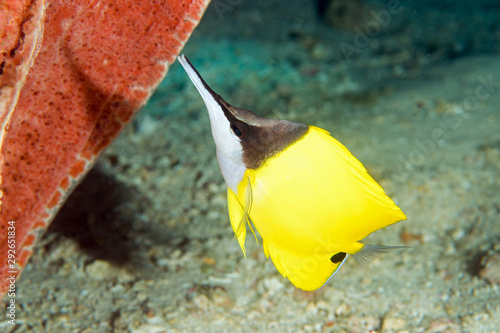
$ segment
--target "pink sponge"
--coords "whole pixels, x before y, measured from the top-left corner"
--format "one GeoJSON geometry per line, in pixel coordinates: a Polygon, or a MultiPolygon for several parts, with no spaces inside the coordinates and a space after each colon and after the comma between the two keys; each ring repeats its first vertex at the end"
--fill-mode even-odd
{"type": "MultiPolygon", "coordinates": [[[[45,4],[45,16],[42,47],[30,70],[13,111],[8,119],[11,125],[5,133],[1,149],[3,160],[1,189],[3,193],[0,220],[0,229],[7,230],[9,221],[15,221],[17,260],[14,271],[19,272],[30,257],[33,245],[51,221],[68,195],[93,164],[99,153],[112,142],[141,106],[145,104],[166,73],[199,21],[209,0],[166,0],[162,1],[112,0],[91,1],[73,0],[47,0],[45,4]]],[[[2,36],[2,51],[15,53],[29,32],[36,29],[36,23],[32,23],[31,30],[24,31],[27,17],[20,15],[8,29],[21,31],[18,36],[9,35],[13,39],[4,45],[2,36]]],[[[7,231],[0,232],[0,293],[9,289],[6,278],[10,269],[7,265],[7,231]]],[[[29,10],[43,17],[43,1],[27,1],[23,11],[29,10]]],[[[20,0],[7,0],[7,4],[21,4],[20,0]]],[[[9,86],[2,79],[0,89],[9,86]]],[[[36,50],[36,33],[32,43],[36,50]]],[[[27,18],[32,21],[35,14],[27,18]]]]}

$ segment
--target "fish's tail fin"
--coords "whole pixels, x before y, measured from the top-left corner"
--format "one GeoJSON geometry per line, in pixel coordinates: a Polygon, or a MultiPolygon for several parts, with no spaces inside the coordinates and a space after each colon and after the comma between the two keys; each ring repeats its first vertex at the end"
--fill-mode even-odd
{"type": "Polygon", "coordinates": [[[378,257],[380,254],[388,252],[392,250],[402,249],[409,248],[406,246],[384,246],[365,244],[362,249],[356,253],[352,255],[358,265],[365,267],[378,257]]]}

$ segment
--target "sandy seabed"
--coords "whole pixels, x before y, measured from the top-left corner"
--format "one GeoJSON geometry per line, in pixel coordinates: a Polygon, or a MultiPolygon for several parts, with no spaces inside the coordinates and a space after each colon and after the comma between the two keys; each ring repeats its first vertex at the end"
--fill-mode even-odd
{"type": "Polygon", "coordinates": [[[243,256],[227,218],[226,187],[218,167],[204,104],[178,63],[173,65],[166,79],[146,107],[103,156],[68,201],[40,243],[17,285],[16,327],[0,321],[0,330],[7,332],[127,332],[138,333],[195,332],[496,332],[500,326],[500,129],[500,27],[493,17],[500,12],[480,7],[470,13],[469,20],[459,19],[464,13],[449,7],[403,6],[404,10],[348,59],[339,49],[342,42],[355,45],[355,25],[341,29],[316,20],[311,3],[291,2],[286,8],[276,0],[264,3],[225,2],[232,10],[221,11],[215,0],[184,51],[213,89],[233,105],[250,109],[263,116],[303,122],[324,128],[350,149],[407,215],[409,219],[372,234],[366,242],[383,245],[408,245],[408,249],[390,252],[363,269],[350,259],[327,285],[315,292],[301,292],[279,274],[250,234],[247,238],[247,260],[243,256]]]}

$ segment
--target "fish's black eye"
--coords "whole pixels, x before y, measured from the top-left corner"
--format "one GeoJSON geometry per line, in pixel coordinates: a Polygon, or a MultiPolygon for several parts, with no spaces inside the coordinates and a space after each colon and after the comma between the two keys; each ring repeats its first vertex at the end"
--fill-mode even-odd
{"type": "Polygon", "coordinates": [[[233,123],[232,125],[231,123],[231,128],[235,135],[239,138],[243,137],[243,133],[238,126],[233,123]]]}

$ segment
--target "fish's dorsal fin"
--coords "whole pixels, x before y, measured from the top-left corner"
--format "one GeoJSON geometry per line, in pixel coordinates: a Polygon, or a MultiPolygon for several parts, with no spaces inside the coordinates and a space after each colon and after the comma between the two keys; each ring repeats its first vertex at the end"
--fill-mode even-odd
{"type": "Polygon", "coordinates": [[[352,255],[358,265],[365,267],[378,257],[381,254],[386,253],[392,250],[408,248],[407,246],[384,246],[365,244],[362,249],[356,253],[352,255]]]}

